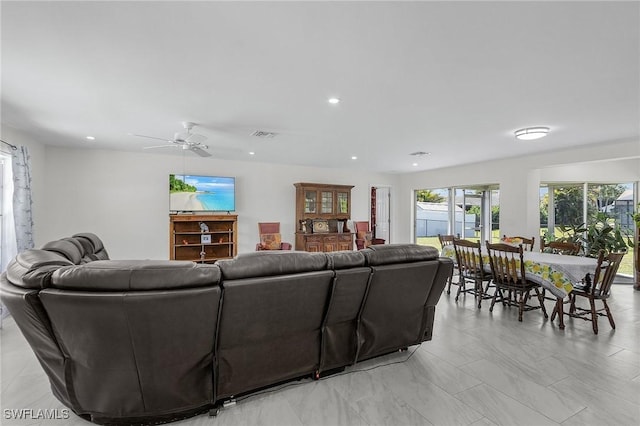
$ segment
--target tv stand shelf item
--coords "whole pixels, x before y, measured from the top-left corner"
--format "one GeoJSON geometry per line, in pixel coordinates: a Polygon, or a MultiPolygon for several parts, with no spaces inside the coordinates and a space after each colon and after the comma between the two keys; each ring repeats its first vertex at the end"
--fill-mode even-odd
{"type": "Polygon", "coordinates": [[[237,256],[237,215],[172,215],[170,217],[170,260],[185,260],[203,263],[212,263],[219,259],[228,259],[237,256]]]}

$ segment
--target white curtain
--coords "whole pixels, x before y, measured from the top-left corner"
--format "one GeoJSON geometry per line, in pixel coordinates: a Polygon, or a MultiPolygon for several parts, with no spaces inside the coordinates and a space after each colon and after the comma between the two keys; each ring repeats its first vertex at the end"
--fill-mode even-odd
{"type": "Polygon", "coordinates": [[[13,209],[15,228],[15,234],[18,253],[34,247],[33,236],[33,222],[32,209],[31,178],[30,157],[26,147],[22,146],[14,150],[12,158],[13,187],[13,209]]]}
{"type": "MultiPolygon", "coordinates": [[[[33,247],[33,229],[31,183],[30,158],[26,147],[18,147],[9,154],[2,153],[3,166],[2,211],[2,217],[0,233],[0,271],[4,271],[8,263],[20,252],[33,247]]],[[[6,309],[0,304],[0,329],[2,325],[1,318],[6,317],[6,309]]]]}

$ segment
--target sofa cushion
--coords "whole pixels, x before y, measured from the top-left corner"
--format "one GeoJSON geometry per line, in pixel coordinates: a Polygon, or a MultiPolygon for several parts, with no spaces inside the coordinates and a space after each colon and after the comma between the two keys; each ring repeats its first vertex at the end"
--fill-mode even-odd
{"type": "Polygon", "coordinates": [[[51,251],[59,254],[63,256],[73,263],[76,264],[80,264],[82,260],[84,254],[84,250],[81,244],[75,240],[75,243],[69,239],[63,239],[59,240],[51,241],[45,244],[41,248],[42,250],[51,251]]]}
{"type": "Polygon", "coordinates": [[[51,280],[51,287],[61,289],[119,291],[128,290],[150,290],[187,288],[217,285],[220,280],[220,270],[216,265],[204,264],[198,264],[188,261],[142,260],[100,260],[81,265],[72,266],[61,268],[53,273],[51,280]]]}
{"type": "Polygon", "coordinates": [[[255,277],[280,275],[323,270],[327,268],[327,258],[324,253],[319,253],[279,251],[260,251],[256,252],[248,253],[238,255],[235,259],[227,259],[219,260],[215,263],[220,267],[223,279],[235,279],[255,277]]]}
{"type": "Polygon", "coordinates": [[[49,287],[52,273],[61,267],[73,265],[71,261],[56,252],[36,249],[29,249],[17,255],[15,259],[11,261],[7,267],[7,279],[13,284],[25,288],[39,289],[49,287]]]}
{"type": "Polygon", "coordinates": [[[74,234],[73,237],[77,239],[85,248],[86,256],[93,260],[108,260],[109,258],[108,254],[100,238],[96,235],[92,233],[86,232],[82,233],[74,234]]]}
{"type": "Polygon", "coordinates": [[[325,253],[328,259],[328,268],[336,270],[353,268],[365,266],[365,257],[363,253],[359,251],[339,251],[337,252],[331,252],[325,253]]]}
{"type": "Polygon", "coordinates": [[[414,262],[439,259],[439,252],[435,247],[412,244],[386,244],[384,245],[373,245],[362,251],[366,259],[367,264],[371,266],[379,265],[414,262]]]}

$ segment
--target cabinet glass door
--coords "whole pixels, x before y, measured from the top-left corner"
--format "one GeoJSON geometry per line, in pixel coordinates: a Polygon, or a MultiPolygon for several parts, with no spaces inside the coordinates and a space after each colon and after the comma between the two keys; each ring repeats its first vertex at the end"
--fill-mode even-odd
{"type": "Polygon", "coordinates": [[[333,192],[329,191],[322,191],[321,194],[321,213],[326,214],[332,214],[333,212],[333,192]]]}
{"type": "Polygon", "coordinates": [[[304,212],[307,213],[316,213],[317,211],[317,192],[315,191],[305,191],[305,197],[304,212]]]}
{"type": "Polygon", "coordinates": [[[349,194],[345,192],[339,192],[337,193],[338,213],[341,214],[348,214],[349,210],[348,209],[348,196],[349,194]]]}

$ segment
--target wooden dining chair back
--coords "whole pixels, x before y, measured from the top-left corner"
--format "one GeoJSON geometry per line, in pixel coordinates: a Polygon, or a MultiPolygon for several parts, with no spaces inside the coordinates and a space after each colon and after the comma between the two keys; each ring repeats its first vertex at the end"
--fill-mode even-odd
{"type": "MultiPolygon", "coordinates": [[[[454,235],[450,235],[438,234],[438,238],[442,249],[446,246],[453,246],[453,240],[460,237],[460,234],[454,235]]],[[[451,273],[448,280],[447,290],[447,294],[450,294],[451,290],[451,286],[453,282],[453,277],[458,270],[457,259],[454,258],[454,268],[451,273]]],[[[458,285],[460,281],[460,277],[458,283],[458,285]]]]}
{"type": "Polygon", "coordinates": [[[579,242],[574,243],[570,242],[550,241],[552,242],[545,243],[545,241],[541,239],[541,251],[550,253],[568,255],[579,255],[583,245],[579,242]]]}
{"type": "Polygon", "coordinates": [[[516,236],[508,237],[504,234],[501,242],[508,244],[512,241],[516,241],[515,245],[522,244],[524,251],[533,251],[534,249],[535,237],[528,238],[520,236],[516,236]]]}
{"type": "Polygon", "coordinates": [[[491,278],[491,274],[485,272],[480,243],[463,239],[454,238],[453,242],[459,271],[459,286],[455,300],[458,301],[459,297],[461,293],[472,293],[476,298],[478,308],[481,308],[481,303],[487,293],[484,287],[484,283],[487,282],[487,289],[491,278]],[[474,285],[470,288],[466,288],[467,281],[474,285]]]}
{"type": "Polygon", "coordinates": [[[449,245],[453,245],[453,242],[455,238],[459,238],[460,237],[459,233],[456,237],[456,235],[448,235],[438,234],[438,238],[442,248],[449,245]]]}
{"type": "Polygon", "coordinates": [[[491,270],[496,290],[492,299],[490,310],[491,313],[496,302],[499,301],[505,306],[518,306],[518,321],[522,321],[523,312],[534,309],[541,309],[545,318],[548,317],[544,304],[544,299],[539,291],[540,285],[526,279],[522,245],[515,246],[503,243],[492,244],[486,241],[486,246],[488,251],[491,270]],[[534,290],[539,303],[538,305],[530,305],[527,303],[530,297],[531,290],[534,290]]]}
{"type": "Polygon", "coordinates": [[[593,275],[587,275],[581,284],[576,284],[569,296],[570,307],[568,313],[565,309],[564,314],[573,318],[578,318],[592,322],[592,328],[595,334],[598,334],[598,316],[606,316],[612,328],[616,328],[612,314],[607,302],[611,292],[612,285],[625,252],[604,254],[602,249],[598,255],[597,265],[593,275]],[[590,306],[586,309],[575,305],[578,298],[587,299],[590,306]],[[602,301],[602,308],[597,309],[595,303],[596,299],[602,301]]]}

